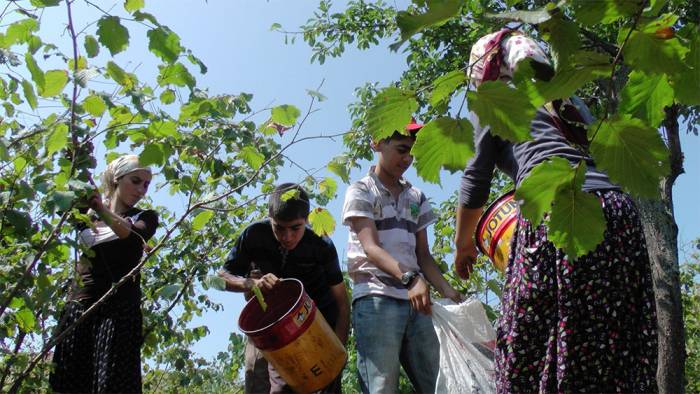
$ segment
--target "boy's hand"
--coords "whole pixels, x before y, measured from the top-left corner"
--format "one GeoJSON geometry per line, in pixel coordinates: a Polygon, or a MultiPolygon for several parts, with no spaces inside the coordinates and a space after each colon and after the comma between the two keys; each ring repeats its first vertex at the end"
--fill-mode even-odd
{"type": "Polygon", "coordinates": [[[259,288],[264,291],[268,291],[271,290],[280,283],[280,279],[273,274],[269,273],[264,275],[259,279],[248,278],[253,281],[252,282],[254,286],[259,288]]]}
{"type": "Polygon", "coordinates": [[[460,303],[464,300],[464,296],[459,292],[452,287],[451,286],[447,286],[446,288],[441,291],[441,293],[444,297],[449,299],[456,303],[460,303]]]}
{"type": "Polygon", "coordinates": [[[471,248],[458,249],[455,254],[454,267],[456,272],[458,276],[464,280],[468,279],[472,271],[474,263],[476,262],[476,258],[477,254],[476,247],[472,245],[471,248]]]}
{"type": "Polygon", "coordinates": [[[428,285],[420,274],[412,283],[408,290],[409,301],[412,308],[417,311],[429,315],[431,314],[431,307],[432,303],[430,297],[430,290],[428,285]]]}

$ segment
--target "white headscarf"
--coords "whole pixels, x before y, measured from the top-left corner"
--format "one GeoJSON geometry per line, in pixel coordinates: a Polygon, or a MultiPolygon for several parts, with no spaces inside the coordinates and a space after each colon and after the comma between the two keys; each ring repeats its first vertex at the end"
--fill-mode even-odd
{"type": "Polygon", "coordinates": [[[151,169],[147,166],[143,166],[139,163],[138,156],[133,154],[119,157],[110,162],[101,176],[101,180],[104,190],[104,196],[106,200],[111,200],[114,194],[118,180],[122,177],[128,174],[139,170],[143,170],[151,173],[151,169]]]}
{"type": "Polygon", "coordinates": [[[515,68],[519,62],[526,58],[531,58],[541,63],[550,65],[550,61],[545,53],[535,40],[516,30],[505,29],[489,34],[480,38],[473,46],[470,55],[470,68],[466,71],[474,86],[478,86],[486,80],[495,80],[503,77],[512,78],[515,68]],[[497,58],[500,52],[501,57],[497,58]]]}

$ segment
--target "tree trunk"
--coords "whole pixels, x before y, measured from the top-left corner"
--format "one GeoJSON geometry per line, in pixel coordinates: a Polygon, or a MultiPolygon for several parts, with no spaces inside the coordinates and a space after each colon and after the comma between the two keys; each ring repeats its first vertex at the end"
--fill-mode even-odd
{"type": "Polygon", "coordinates": [[[675,180],[683,171],[683,159],[679,136],[678,112],[676,106],[666,109],[666,117],[663,123],[670,152],[671,174],[660,183],[661,199],[657,201],[637,200],[650,256],[655,293],[658,324],[658,364],[657,377],[659,392],[663,394],[684,393],[685,339],[679,273],[678,251],[677,244],[678,229],[674,219],[672,189],[675,180]]]}

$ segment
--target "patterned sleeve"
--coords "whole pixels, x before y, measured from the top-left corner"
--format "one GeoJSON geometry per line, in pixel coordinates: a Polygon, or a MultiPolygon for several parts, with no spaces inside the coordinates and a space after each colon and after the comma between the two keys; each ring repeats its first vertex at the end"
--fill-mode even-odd
{"type": "Polygon", "coordinates": [[[431,224],[437,221],[437,218],[435,214],[429,201],[422,191],[420,194],[419,215],[417,225],[417,231],[421,231],[431,224]]]}
{"type": "Polygon", "coordinates": [[[350,223],[349,219],[355,217],[365,217],[374,219],[373,207],[374,199],[369,191],[368,187],[363,182],[356,182],[349,186],[346,192],[342,216],[342,223],[348,227],[350,223]]]}

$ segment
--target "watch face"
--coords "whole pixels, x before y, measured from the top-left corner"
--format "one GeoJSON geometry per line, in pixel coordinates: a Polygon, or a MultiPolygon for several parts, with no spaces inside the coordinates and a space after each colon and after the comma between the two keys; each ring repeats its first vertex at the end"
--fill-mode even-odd
{"type": "Polygon", "coordinates": [[[404,286],[408,285],[413,279],[416,276],[416,272],[412,271],[411,271],[404,273],[402,276],[401,281],[404,286]]]}

